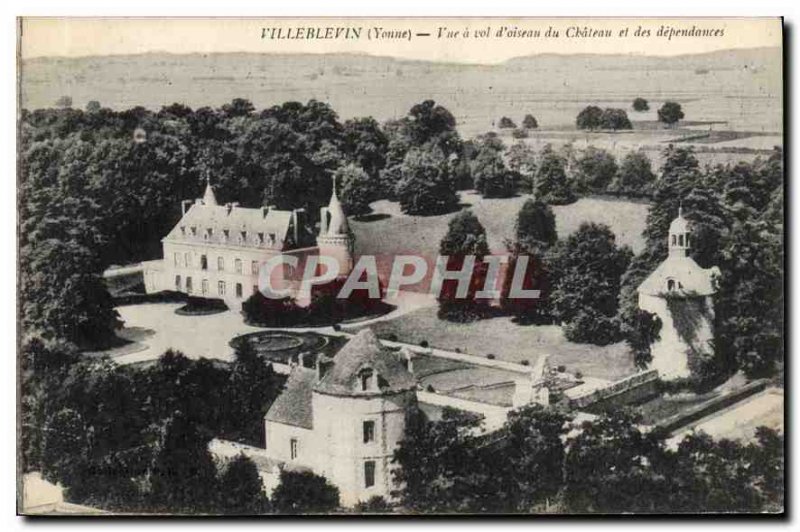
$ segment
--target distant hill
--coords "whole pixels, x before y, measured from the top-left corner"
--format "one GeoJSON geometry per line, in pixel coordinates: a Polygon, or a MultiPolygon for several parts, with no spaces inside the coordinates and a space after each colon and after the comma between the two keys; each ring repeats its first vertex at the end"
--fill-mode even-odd
{"type": "Polygon", "coordinates": [[[259,109],[291,100],[317,99],[329,102],[342,118],[371,115],[380,120],[403,116],[413,103],[430,98],[445,105],[455,114],[465,134],[486,131],[503,114],[520,120],[525,113],[534,113],[542,127],[574,123],[574,116],[583,104],[626,106],[637,95],[656,102],[669,98],[688,103],[701,101],[691,119],[730,121],[739,127],[779,130],[782,105],[781,59],[778,50],[761,48],[672,57],[617,55],[540,55],[515,58],[498,65],[470,65],[407,60],[356,54],[274,54],[236,53],[176,55],[167,53],[73,58],[36,58],[22,62],[21,93],[22,106],[29,109],[52,106],[59,97],[69,95],[77,108],[94,99],[115,110],[140,105],[155,109],[178,101],[193,107],[221,105],[236,97],[249,98],[259,109]],[[768,105],[750,105],[754,99],[767,101],[768,105]]]}

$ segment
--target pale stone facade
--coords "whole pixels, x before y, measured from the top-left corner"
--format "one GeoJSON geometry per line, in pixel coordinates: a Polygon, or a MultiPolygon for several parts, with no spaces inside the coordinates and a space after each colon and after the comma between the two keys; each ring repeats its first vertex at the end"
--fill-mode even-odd
{"type": "Polygon", "coordinates": [[[391,458],[404,434],[406,417],[410,410],[417,408],[416,381],[408,369],[409,359],[386,349],[368,328],[355,336],[333,359],[318,360],[315,370],[298,366],[293,368],[283,393],[271,407],[265,418],[266,452],[269,457],[284,464],[288,468],[305,468],[325,477],[340,490],[340,502],[346,507],[379,495],[390,500],[393,487],[391,458]]]}
{"type": "MultiPolygon", "coordinates": [[[[268,260],[278,255],[295,255],[299,258],[298,269],[276,268],[271,279],[276,287],[297,289],[306,258],[320,253],[320,247],[315,246],[313,230],[302,209],[287,211],[266,207],[256,209],[240,207],[237,203],[218,205],[212,186],[207,184],[204,197],[195,201],[188,209],[184,208],[182,218],[162,241],[164,259],[142,263],[146,293],[175,291],[206,298],[221,299],[233,310],[239,310],[243,302],[259,289],[260,268],[268,260]]],[[[343,264],[352,268],[353,239],[347,228],[346,217],[334,190],[331,201],[329,218],[335,218],[344,234],[337,233],[327,218],[323,220],[325,230],[320,232],[319,237],[324,245],[322,252],[331,255],[343,264]]],[[[345,269],[344,276],[351,270],[345,269]]]]}
{"type": "Polygon", "coordinates": [[[652,362],[650,367],[658,370],[663,379],[683,378],[690,376],[689,357],[706,355],[712,352],[714,309],[713,305],[714,277],[719,275],[719,268],[702,269],[688,254],[693,240],[688,222],[679,210],[679,216],[671,223],[668,237],[669,255],[638,288],[639,307],[658,316],[662,323],[659,339],[651,346],[652,362]],[[676,310],[684,315],[678,317],[676,310]]]}

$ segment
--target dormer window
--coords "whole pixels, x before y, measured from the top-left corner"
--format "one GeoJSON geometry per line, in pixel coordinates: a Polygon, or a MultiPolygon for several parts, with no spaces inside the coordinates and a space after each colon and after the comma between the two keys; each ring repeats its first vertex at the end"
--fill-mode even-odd
{"type": "Polygon", "coordinates": [[[247,232],[245,231],[241,231],[240,234],[239,240],[240,244],[246,243],[247,241],[247,232]]]}
{"type": "Polygon", "coordinates": [[[191,234],[193,237],[197,235],[197,228],[194,226],[193,226],[189,229],[191,230],[191,234]]]}
{"type": "Polygon", "coordinates": [[[223,231],[223,238],[226,243],[229,239],[229,230],[225,229],[223,231]]]}
{"type": "Polygon", "coordinates": [[[185,226],[180,226],[181,236],[185,237],[186,235],[186,230],[185,226]]]}
{"type": "Polygon", "coordinates": [[[358,375],[361,389],[361,391],[367,391],[371,390],[375,388],[374,383],[375,378],[373,370],[369,368],[365,368],[360,371],[358,375]]]}
{"type": "Polygon", "coordinates": [[[213,229],[211,228],[207,228],[204,235],[204,240],[206,240],[206,241],[212,238],[213,236],[213,229]]]}
{"type": "Polygon", "coordinates": [[[259,245],[263,245],[264,243],[264,234],[263,232],[259,232],[258,235],[258,243],[259,245]]]}

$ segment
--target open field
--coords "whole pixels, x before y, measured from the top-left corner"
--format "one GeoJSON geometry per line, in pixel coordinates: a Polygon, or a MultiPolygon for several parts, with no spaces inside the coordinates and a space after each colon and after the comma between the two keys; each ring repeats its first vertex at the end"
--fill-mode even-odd
{"type": "MultiPolygon", "coordinates": [[[[606,346],[597,346],[571,343],[565,340],[559,326],[547,326],[520,325],[513,323],[509,317],[499,317],[466,324],[459,324],[439,320],[436,315],[437,308],[424,308],[392,320],[373,323],[370,327],[380,338],[394,334],[405,342],[418,344],[425,339],[433,347],[451,350],[460,349],[466,353],[483,356],[494,354],[497,359],[518,363],[527,359],[532,366],[541,354],[550,354],[551,365],[565,365],[570,372],[581,371],[584,375],[610,380],[616,380],[635,372],[631,354],[623,343],[606,346]]],[[[464,385],[472,383],[489,384],[485,379],[465,381],[464,385]]],[[[449,385],[453,375],[447,375],[449,385]]],[[[344,327],[349,331],[357,328],[344,327]]]]}
{"type": "Polygon", "coordinates": [[[780,54],[771,49],[752,49],[673,57],[575,55],[571,56],[543,55],[517,58],[498,65],[472,65],[406,61],[362,55],[197,54],[179,55],[160,53],[124,56],[74,58],[37,58],[22,63],[21,106],[31,109],[52,106],[61,95],[71,95],[75,106],[83,108],[90,99],[117,110],[138,105],[155,109],[178,101],[193,107],[218,106],[236,97],[249,98],[259,109],[292,100],[303,101],[313,98],[330,103],[342,119],[370,115],[381,121],[403,116],[414,103],[432,98],[452,111],[462,135],[468,138],[491,129],[504,114],[519,123],[526,112],[534,114],[543,129],[572,125],[579,110],[589,104],[627,108],[637,95],[650,100],[651,112],[630,114],[633,121],[654,121],[656,108],[669,98],[683,104],[687,120],[727,122],[723,129],[780,133],[782,125],[782,86],[780,54]]]}
{"type": "MultiPolygon", "coordinates": [[[[405,253],[431,257],[438,255],[439,242],[446,232],[448,222],[455,214],[432,216],[411,216],[401,213],[398,203],[381,200],[373,204],[375,219],[368,221],[351,220],[351,225],[356,237],[356,254],[369,253],[383,258],[405,253]]],[[[570,205],[553,207],[560,239],[564,238],[577,229],[583,221],[608,224],[617,237],[618,244],[630,246],[637,253],[645,247],[641,233],[644,227],[648,207],[647,203],[621,199],[601,198],[583,198],[570,205]]],[[[529,198],[525,196],[503,199],[485,199],[475,193],[461,192],[462,204],[468,205],[487,230],[488,243],[493,252],[504,253],[504,240],[513,237],[515,220],[520,207],[529,198]]]]}

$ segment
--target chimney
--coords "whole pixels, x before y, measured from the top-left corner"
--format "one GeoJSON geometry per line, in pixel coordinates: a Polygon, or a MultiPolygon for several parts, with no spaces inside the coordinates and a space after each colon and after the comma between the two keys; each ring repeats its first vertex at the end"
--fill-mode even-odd
{"type": "Polygon", "coordinates": [[[186,214],[187,208],[187,206],[191,205],[193,202],[193,200],[182,200],[181,203],[182,216],[186,214]]]}
{"type": "Polygon", "coordinates": [[[317,381],[321,380],[327,373],[330,368],[333,364],[332,360],[323,354],[318,354],[316,361],[317,381]]]}

